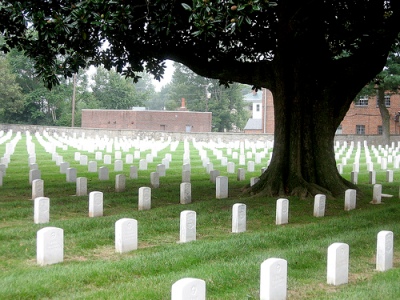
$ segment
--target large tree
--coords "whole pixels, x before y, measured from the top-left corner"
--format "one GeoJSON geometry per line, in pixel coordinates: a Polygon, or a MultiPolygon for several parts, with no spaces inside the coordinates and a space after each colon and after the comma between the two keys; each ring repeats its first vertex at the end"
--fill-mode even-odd
{"type": "Polygon", "coordinates": [[[280,194],[305,196],[317,193],[324,193],[328,195],[341,195],[351,184],[340,176],[337,170],[333,150],[334,134],[355,96],[384,66],[388,54],[400,31],[400,0],[321,0],[315,1],[277,0],[273,2],[262,0],[239,0],[235,1],[217,0],[168,1],[162,0],[129,2],[123,0],[85,1],[60,0],[46,1],[1,1],[0,10],[0,30],[5,35],[8,47],[17,47],[26,51],[36,62],[35,66],[39,73],[50,86],[57,82],[56,74],[61,71],[68,77],[88,63],[97,65],[103,63],[106,68],[116,67],[117,71],[135,77],[135,73],[146,69],[158,78],[162,75],[165,58],[182,63],[200,75],[221,80],[227,83],[232,81],[270,88],[274,97],[275,119],[275,134],[274,153],[267,171],[262,174],[260,182],[252,187],[252,191],[276,195],[280,194]],[[67,56],[61,65],[56,61],[60,53],[67,56]],[[106,41],[109,46],[103,48],[106,41]]]}

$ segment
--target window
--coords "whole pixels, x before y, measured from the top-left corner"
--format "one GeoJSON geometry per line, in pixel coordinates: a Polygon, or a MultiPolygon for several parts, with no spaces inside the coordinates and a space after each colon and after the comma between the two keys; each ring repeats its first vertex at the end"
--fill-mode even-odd
{"type": "Polygon", "coordinates": [[[342,125],[339,125],[336,131],[336,134],[342,134],[342,125]]]}
{"type": "Polygon", "coordinates": [[[381,124],[380,126],[379,124],[378,128],[377,132],[378,130],[378,135],[382,135],[383,133],[383,129],[381,124]]]}
{"type": "Polygon", "coordinates": [[[356,134],[359,135],[365,135],[365,125],[356,125],[356,134]]]}
{"type": "Polygon", "coordinates": [[[256,111],[259,112],[260,110],[260,104],[256,104],[256,111]]]}
{"type": "Polygon", "coordinates": [[[160,131],[165,131],[166,129],[166,125],[160,125],[160,131]]]}
{"type": "MultiPolygon", "coordinates": [[[[386,107],[390,107],[391,105],[391,99],[390,101],[391,96],[389,95],[385,95],[384,98],[384,102],[386,107]]],[[[378,95],[376,98],[376,107],[378,107],[378,95]]]]}
{"type": "Polygon", "coordinates": [[[356,100],[355,105],[358,106],[368,106],[368,97],[366,96],[361,96],[360,98],[356,100]]]}

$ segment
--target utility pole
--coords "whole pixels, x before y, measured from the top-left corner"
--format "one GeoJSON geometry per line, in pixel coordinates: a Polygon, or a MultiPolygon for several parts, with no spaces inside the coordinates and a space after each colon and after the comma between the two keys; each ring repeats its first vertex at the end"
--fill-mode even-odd
{"type": "Polygon", "coordinates": [[[75,125],[75,103],[76,87],[76,73],[74,73],[73,78],[73,87],[72,104],[72,118],[71,127],[74,127],[75,125]]]}

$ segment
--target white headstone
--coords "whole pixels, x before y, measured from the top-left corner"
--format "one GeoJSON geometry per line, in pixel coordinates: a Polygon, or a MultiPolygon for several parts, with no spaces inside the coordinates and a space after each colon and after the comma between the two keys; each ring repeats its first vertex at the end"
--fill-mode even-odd
{"type": "Polygon", "coordinates": [[[354,189],[347,189],[345,192],[345,200],[344,209],[345,211],[349,211],[355,209],[356,207],[356,190],[354,189]]]}
{"type": "Polygon", "coordinates": [[[99,168],[98,169],[98,176],[99,180],[109,180],[109,171],[107,167],[103,166],[99,168]]]}
{"type": "Polygon", "coordinates": [[[129,218],[123,218],[116,221],[115,226],[115,248],[116,252],[121,253],[129,252],[138,248],[138,231],[137,220],[129,218]]]}
{"type": "Polygon", "coordinates": [[[89,217],[96,217],[103,216],[103,193],[98,191],[93,191],[89,193],[89,217]]]}
{"type": "Polygon", "coordinates": [[[41,179],[41,171],[38,169],[33,169],[29,171],[29,184],[32,184],[33,181],[37,179],[41,179]]]}
{"type": "Polygon", "coordinates": [[[77,169],[75,168],[67,168],[66,175],[66,181],[69,182],[76,182],[77,174],[77,169]]]}
{"type": "Polygon", "coordinates": [[[182,182],[190,182],[191,180],[191,171],[189,170],[183,170],[182,173],[182,182]]]}
{"type": "Polygon", "coordinates": [[[382,185],[380,184],[375,184],[373,187],[373,196],[372,203],[376,204],[380,204],[381,203],[382,193],[382,185]]]}
{"type": "Polygon", "coordinates": [[[171,292],[171,300],[206,300],[206,285],[205,281],[200,279],[194,278],[184,278],[177,281],[172,285],[171,292]]]}
{"type": "Polygon", "coordinates": [[[87,165],[88,163],[88,159],[87,155],[80,155],[80,160],[79,158],[80,162],[80,165],[87,165]]]}
{"type": "Polygon", "coordinates": [[[246,230],[246,205],[241,203],[237,203],[233,205],[232,212],[232,232],[234,233],[238,233],[245,232],[246,230]]]}
{"type": "Polygon", "coordinates": [[[344,243],[333,243],[328,247],[327,266],[327,283],[333,285],[339,285],[348,283],[349,258],[349,245],[344,243]]]}
{"type": "Polygon", "coordinates": [[[287,261],[283,259],[277,258],[270,258],[261,263],[260,282],[260,300],[283,300],[287,299],[287,261]]]}
{"type": "Polygon", "coordinates": [[[289,213],[289,200],[287,199],[281,198],[277,200],[276,205],[276,225],[281,225],[286,224],[288,223],[289,213]]]}
{"type": "Polygon", "coordinates": [[[186,210],[181,212],[180,217],[180,243],[184,243],[196,240],[196,211],[186,210]]]}
{"type": "Polygon", "coordinates": [[[136,166],[130,166],[130,178],[133,179],[137,179],[138,177],[138,170],[136,166]]]}
{"type": "Polygon", "coordinates": [[[158,164],[156,168],[156,172],[158,173],[160,177],[165,177],[166,175],[166,168],[164,164],[158,164]]]}
{"type": "Polygon", "coordinates": [[[60,173],[62,174],[66,174],[67,170],[70,166],[69,162],[64,162],[60,163],[60,173]]]}
{"type": "Polygon", "coordinates": [[[240,181],[244,181],[245,179],[245,169],[243,168],[238,168],[237,173],[237,180],[240,181]]]}
{"type": "Polygon", "coordinates": [[[247,171],[250,172],[254,172],[255,170],[255,162],[253,161],[248,161],[247,166],[247,171]]]}
{"type": "Polygon", "coordinates": [[[313,215],[316,217],[324,217],[325,211],[326,200],[326,196],[323,194],[316,194],[314,198],[314,210],[313,215]]]}
{"type": "Polygon", "coordinates": [[[372,185],[376,184],[376,171],[372,171],[374,170],[370,171],[369,172],[369,184],[374,184],[372,185]]]}
{"type": "Polygon", "coordinates": [[[111,163],[112,158],[111,155],[107,154],[105,155],[104,155],[103,159],[103,163],[106,165],[112,164],[111,163]]]}
{"type": "Polygon", "coordinates": [[[160,186],[160,181],[159,179],[160,177],[158,172],[151,172],[150,175],[150,183],[152,188],[159,188],[160,186]]]}
{"type": "Polygon", "coordinates": [[[38,197],[44,197],[44,181],[40,179],[34,179],[32,183],[32,200],[33,200],[38,197]]]}
{"type": "Polygon", "coordinates": [[[393,182],[394,174],[393,170],[387,170],[386,173],[386,181],[390,183],[393,182]]]}
{"type": "Polygon", "coordinates": [[[34,199],[34,222],[35,224],[39,224],[48,223],[50,218],[50,199],[46,197],[38,197],[34,199]]]}
{"type": "Polygon", "coordinates": [[[221,199],[228,198],[228,177],[224,176],[217,176],[216,179],[216,197],[217,199],[221,199]]]}
{"type": "Polygon", "coordinates": [[[149,187],[141,187],[139,188],[138,197],[138,210],[147,210],[151,209],[151,188],[149,187]]]}
{"type": "Polygon", "coordinates": [[[119,159],[118,159],[114,161],[114,171],[119,172],[123,171],[123,161],[119,159]]]}
{"type": "Polygon", "coordinates": [[[234,172],[235,174],[235,163],[233,162],[228,162],[227,165],[227,173],[233,174],[234,172]]]}
{"type": "Polygon", "coordinates": [[[115,191],[118,192],[123,192],[125,191],[126,181],[126,176],[123,174],[117,174],[115,178],[115,191]]]}
{"type": "Polygon", "coordinates": [[[351,174],[351,182],[354,184],[358,184],[358,172],[352,171],[351,174]]]}
{"type": "Polygon", "coordinates": [[[76,181],[76,196],[87,196],[87,178],[85,177],[78,177],[76,181]]]}
{"type": "Polygon", "coordinates": [[[46,227],[41,229],[37,233],[37,264],[44,266],[44,265],[48,265],[63,262],[64,250],[64,236],[63,229],[55,227],[46,227]]]}
{"type": "Polygon", "coordinates": [[[185,182],[184,182],[180,184],[180,203],[182,204],[186,204],[191,203],[191,183],[185,182]]]}
{"type": "Polygon", "coordinates": [[[125,163],[128,164],[132,164],[133,162],[133,155],[131,154],[127,154],[125,158],[125,163]]]}
{"type": "Polygon", "coordinates": [[[393,268],[393,232],[391,231],[380,231],[377,236],[377,241],[376,264],[376,269],[379,271],[386,271],[392,268],[393,268]]]}
{"type": "Polygon", "coordinates": [[[218,170],[214,170],[210,171],[210,182],[215,184],[216,183],[216,179],[219,175],[220,177],[220,171],[218,170]]]}
{"type": "Polygon", "coordinates": [[[88,164],[88,172],[95,173],[97,172],[97,161],[89,161],[88,164]]]}
{"type": "Polygon", "coordinates": [[[145,159],[141,159],[139,162],[139,170],[147,170],[147,161],[145,159]]]}

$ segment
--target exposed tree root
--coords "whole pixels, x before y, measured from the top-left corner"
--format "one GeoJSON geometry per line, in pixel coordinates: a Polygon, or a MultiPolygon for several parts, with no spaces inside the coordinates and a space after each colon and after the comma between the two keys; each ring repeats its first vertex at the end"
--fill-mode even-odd
{"type": "Polygon", "coordinates": [[[273,176],[268,170],[260,176],[260,180],[253,186],[246,185],[243,189],[243,193],[260,196],[277,197],[282,197],[295,196],[304,199],[312,197],[318,194],[322,194],[326,195],[327,199],[334,199],[338,197],[344,197],[345,191],[348,189],[354,189],[359,190],[356,186],[343,178],[339,176],[331,181],[330,187],[323,187],[318,184],[306,181],[301,176],[293,176],[288,180],[283,180],[282,176],[273,176]]]}

